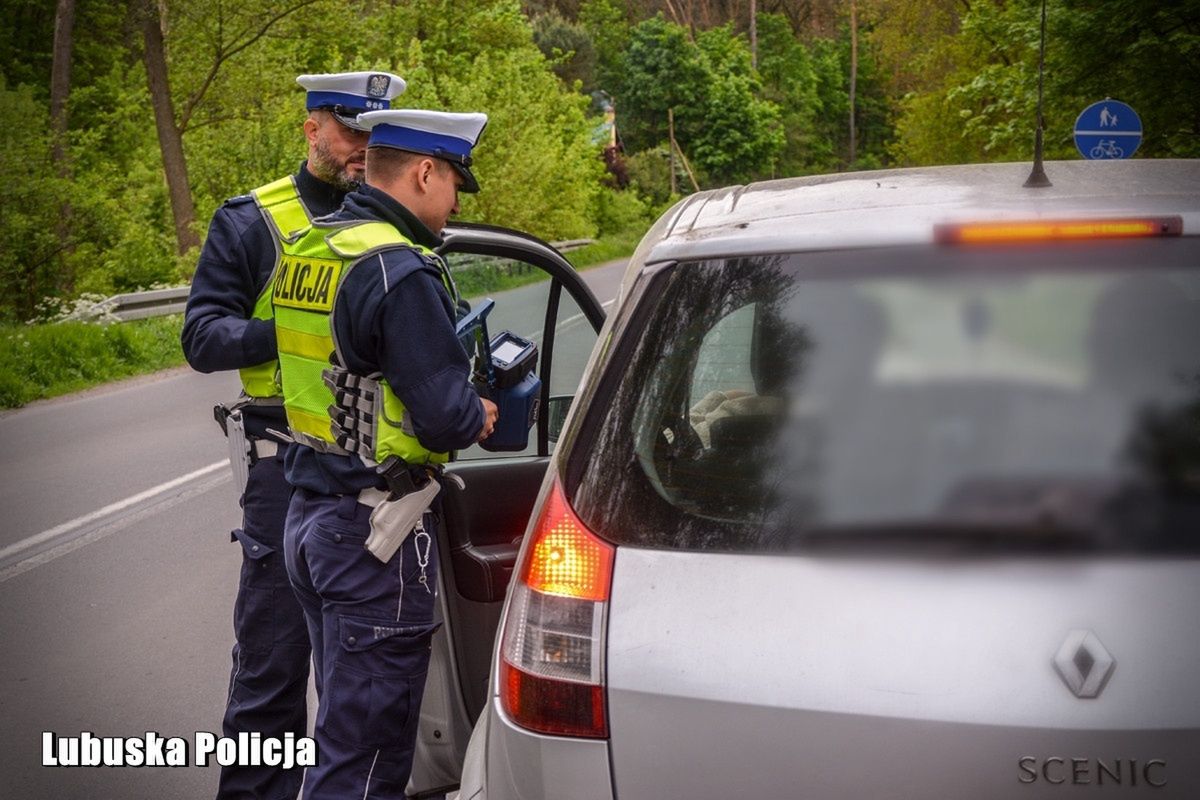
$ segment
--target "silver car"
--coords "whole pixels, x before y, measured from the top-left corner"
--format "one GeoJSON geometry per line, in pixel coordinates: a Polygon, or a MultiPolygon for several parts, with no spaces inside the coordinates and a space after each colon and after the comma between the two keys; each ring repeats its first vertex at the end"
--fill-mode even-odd
{"type": "MultiPolygon", "coordinates": [[[[1104,796],[1194,797],[1200,788],[1200,168],[1200,161],[1049,163],[1050,189],[1022,188],[1028,166],[1018,164],[899,170],[777,181],[696,194],[659,220],[636,252],[583,375],[564,427],[554,424],[567,399],[551,399],[539,452],[509,464],[459,462],[472,498],[448,499],[444,596],[447,632],[422,734],[427,765],[442,759],[451,775],[473,721],[461,779],[461,800],[631,800],[637,798],[1016,798],[1104,796]],[[493,535],[498,517],[517,519],[540,481],[524,536],[493,535]]],[[[413,788],[437,788],[438,780],[417,774],[413,788]]]]}

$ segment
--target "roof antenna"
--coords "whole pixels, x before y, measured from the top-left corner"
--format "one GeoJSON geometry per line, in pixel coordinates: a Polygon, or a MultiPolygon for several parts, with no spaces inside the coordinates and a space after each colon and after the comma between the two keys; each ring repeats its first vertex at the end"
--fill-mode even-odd
{"type": "Polygon", "coordinates": [[[1035,146],[1034,163],[1030,174],[1023,186],[1027,188],[1037,188],[1048,187],[1052,185],[1045,171],[1043,164],[1043,93],[1046,17],[1046,0],[1042,0],[1041,19],[1041,33],[1039,65],[1037,124],[1035,135],[1035,146]]]}

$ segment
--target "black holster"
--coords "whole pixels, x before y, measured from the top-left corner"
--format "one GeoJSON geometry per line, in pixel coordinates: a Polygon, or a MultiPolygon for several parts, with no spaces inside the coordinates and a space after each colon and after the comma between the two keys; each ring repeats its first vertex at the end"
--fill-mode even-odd
{"type": "Polygon", "coordinates": [[[410,465],[400,457],[392,456],[377,467],[377,471],[384,479],[390,494],[389,499],[394,500],[424,487],[439,474],[441,468],[431,465],[410,465]]]}

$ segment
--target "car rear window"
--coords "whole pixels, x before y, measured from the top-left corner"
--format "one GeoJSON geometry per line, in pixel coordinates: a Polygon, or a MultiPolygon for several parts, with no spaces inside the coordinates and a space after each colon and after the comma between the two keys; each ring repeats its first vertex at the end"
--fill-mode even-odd
{"type": "Polygon", "coordinates": [[[972,249],[938,246],[798,254],[680,263],[656,275],[606,368],[568,466],[571,502],[589,528],[620,544],[687,550],[780,551],[806,547],[926,543],[1119,550],[1196,549],[1200,527],[1200,249],[1189,238],[972,249]]]}

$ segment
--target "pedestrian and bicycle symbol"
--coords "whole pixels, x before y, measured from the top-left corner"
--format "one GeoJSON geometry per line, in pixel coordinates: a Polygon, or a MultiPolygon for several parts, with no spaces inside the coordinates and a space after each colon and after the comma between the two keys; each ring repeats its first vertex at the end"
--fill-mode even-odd
{"type": "Polygon", "coordinates": [[[1085,159],[1096,160],[1130,158],[1138,148],[1143,135],[1141,120],[1132,107],[1120,101],[1105,99],[1089,106],[1078,116],[1074,128],[1074,140],[1078,151],[1085,159]]]}

